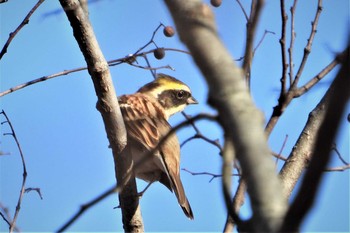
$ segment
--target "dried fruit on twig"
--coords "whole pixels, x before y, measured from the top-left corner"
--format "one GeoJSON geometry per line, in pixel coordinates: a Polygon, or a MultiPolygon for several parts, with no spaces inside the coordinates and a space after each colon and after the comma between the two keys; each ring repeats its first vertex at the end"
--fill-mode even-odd
{"type": "Polygon", "coordinates": [[[222,0],[212,0],[210,1],[212,6],[217,7],[218,7],[222,4],[222,0]]]}
{"type": "Polygon", "coordinates": [[[156,48],[158,49],[154,50],[154,54],[155,58],[160,60],[160,59],[164,58],[165,54],[165,52],[164,48],[156,48]]]}
{"type": "Polygon", "coordinates": [[[174,28],[171,26],[166,26],[165,28],[164,26],[163,32],[166,37],[170,37],[174,36],[175,32],[174,28]]]}

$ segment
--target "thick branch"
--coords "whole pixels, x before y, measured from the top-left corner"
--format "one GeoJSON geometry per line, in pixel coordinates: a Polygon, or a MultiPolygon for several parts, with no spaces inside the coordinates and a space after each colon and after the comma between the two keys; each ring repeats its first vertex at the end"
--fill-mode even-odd
{"type": "MultiPolygon", "coordinates": [[[[108,65],[101,51],[88,18],[87,6],[80,1],[76,0],[59,0],[66,13],[72,27],[74,36],[78,43],[87,64],[89,73],[94,84],[96,94],[98,98],[97,104],[97,108],[100,112],[102,116],[109,141],[113,154],[115,165],[116,176],[118,183],[122,183],[124,174],[131,169],[132,164],[130,159],[125,155],[126,135],[125,127],[117,99],[108,65]]],[[[123,222],[125,231],[136,232],[143,231],[143,226],[140,208],[138,208],[138,199],[134,198],[137,192],[135,179],[132,177],[126,184],[123,190],[119,195],[120,204],[122,208],[123,222]],[[130,199],[135,202],[130,204],[130,199]]]]}
{"type": "MultiPolygon", "coordinates": [[[[305,216],[311,208],[314,202],[316,194],[319,188],[323,172],[329,162],[334,140],[346,105],[350,97],[350,93],[348,88],[350,85],[349,72],[350,74],[350,49],[348,45],[347,50],[347,55],[337,76],[329,89],[317,107],[316,106],[317,111],[321,111],[321,113],[313,111],[312,115],[320,121],[319,130],[315,130],[312,132],[316,136],[317,134],[316,140],[309,153],[311,160],[310,164],[304,178],[300,189],[287,214],[282,227],[282,232],[290,232],[298,230],[301,223],[305,216]]],[[[307,140],[311,140],[309,136],[307,140]]]]}
{"type": "Polygon", "coordinates": [[[247,181],[248,187],[248,192],[250,196],[254,215],[253,220],[251,225],[254,231],[274,232],[279,226],[280,221],[284,214],[286,203],[282,194],[280,193],[281,187],[280,183],[274,172],[274,165],[271,159],[262,125],[263,121],[262,114],[257,110],[253,104],[243,78],[242,70],[238,68],[218,37],[213,18],[213,15],[209,7],[198,0],[166,0],[167,5],[170,10],[176,24],[181,39],[187,46],[193,56],[193,58],[205,77],[209,87],[209,103],[218,110],[223,128],[228,137],[232,138],[237,157],[242,167],[243,175],[247,181]]]}

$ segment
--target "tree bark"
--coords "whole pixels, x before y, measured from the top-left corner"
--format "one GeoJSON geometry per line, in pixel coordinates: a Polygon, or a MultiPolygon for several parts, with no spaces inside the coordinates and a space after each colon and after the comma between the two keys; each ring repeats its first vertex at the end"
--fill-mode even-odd
{"type": "Polygon", "coordinates": [[[275,172],[263,127],[263,118],[262,113],[257,110],[252,101],[244,81],[242,70],[236,66],[233,59],[218,37],[213,14],[209,6],[201,3],[199,0],[165,0],[174,20],[181,40],[187,46],[191,53],[195,62],[206,79],[209,89],[209,103],[218,110],[220,118],[220,122],[226,134],[232,140],[237,158],[242,168],[244,178],[247,182],[248,190],[252,206],[253,216],[247,230],[258,232],[275,232],[279,227],[284,216],[287,204],[281,190],[281,184],[275,172]]]}
{"type": "MultiPolygon", "coordinates": [[[[115,166],[116,177],[118,184],[122,184],[124,175],[132,169],[132,162],[130,157],[126,156],[126,149],[127,138],[124,123],[119,106],[115,89],[112,80],[108,65],[99,46],[88,17],[88,10],[86,1],[70,0],[59,0],[73,29],[73,33],[87,64],[89,75],[90,73],[98,100],[96,106],[102,116],[110,146],[112,149],[115,166]]],[[[123,217],[123,227],[126,232],[144,232],[140,208],[138,202],[135,178],[131,177],[123,186],[123,190],[119,194],[119,199],[123,217]]]]}

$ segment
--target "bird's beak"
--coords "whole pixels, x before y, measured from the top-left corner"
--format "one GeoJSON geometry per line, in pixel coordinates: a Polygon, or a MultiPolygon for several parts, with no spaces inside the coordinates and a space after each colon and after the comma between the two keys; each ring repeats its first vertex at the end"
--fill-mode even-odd
{"type": "Polygon", "coordinates": [[[191,97],[187,99],[187,103],[188,105],[191,104],[198,104],[198,102],[195,98],[191,96],[191,97]]]}

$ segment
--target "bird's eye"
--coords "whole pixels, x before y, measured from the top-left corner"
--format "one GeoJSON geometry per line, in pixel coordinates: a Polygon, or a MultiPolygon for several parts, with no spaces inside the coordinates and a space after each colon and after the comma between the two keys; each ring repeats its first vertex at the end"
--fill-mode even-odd
{"type": "Polygon", "coordinates": [[[183,99],[185,96],[185,92],[183,91],[178,91],[177,94],[177,98],[179,99],[183,99]]]}

